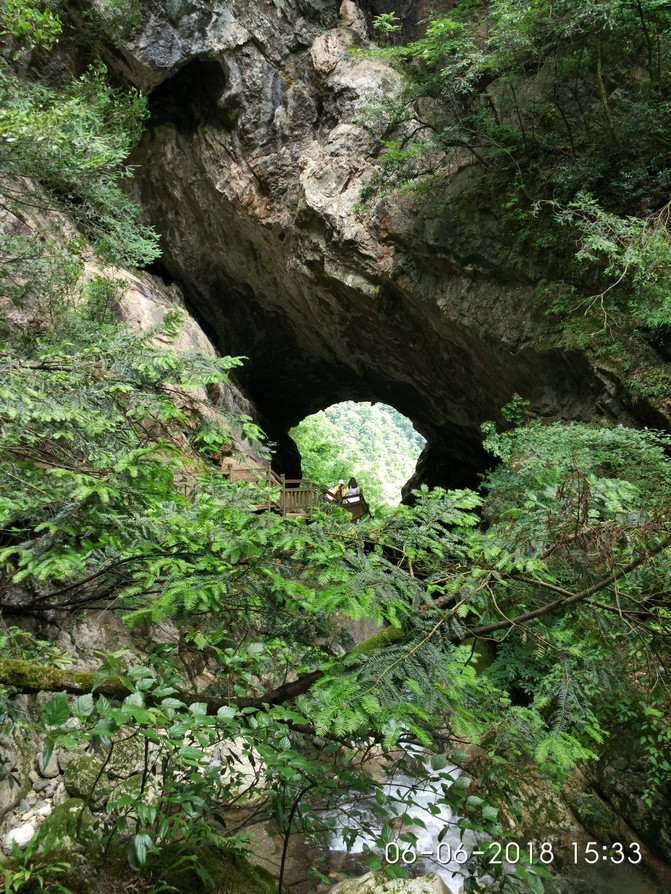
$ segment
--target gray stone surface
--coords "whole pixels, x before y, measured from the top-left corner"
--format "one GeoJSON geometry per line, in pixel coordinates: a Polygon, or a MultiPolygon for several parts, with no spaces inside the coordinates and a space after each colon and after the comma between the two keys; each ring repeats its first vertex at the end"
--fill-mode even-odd
{"type": "Polygon", "coordinates": [[[45,836],[54,831],[60,846],[65,853],[84,849],[83,841],[89,842],[95,838],[94,817],[83,799],[69,798],[56,807],[43,821],[42,828],[45,836]]]}
{"type": "Polygon", "coordinates": [[[110,779],[106,771],[102,770],[103,760],[97,755],[83,755],[79,754],[72,757],[65,768],[64,775],[64,784],[70,797],[85,800],[92,809],[100,808],[106,803],[112,791],[110,779]]]}
{"type": "Polygon", "coordinates": [[[370,872],[363,876],[339,882],[329,889],[329,894],[450,894],[449,889],[437,874],[433,873],[413,879],[391,879],[383,872],[370,872]]]}
{"type": "Polygon", "coordinates": [[[656,855],[671,865],[671,782],[667,775],[659,774],[659,779],[652,778],[651,764],[647,760],[638,737],[623,729],[621,736],[613,737],[599,762],[589,766],[588,772],[598,790],[618,815],[625,817],[632,830],[644,840],[656,855]],[[651,803],[647,804],[643,799],[644,793],[651,803]]]}
{"type": "Polygon", "coordinates": [[[36,830],[36,825],[32,822],[25,822],[11,830],[5,835],[2,847],[5,854],[10,855],[12,852],[12,843],[16,843],[20,850],[25,850],[28,844],[35,834],[36,830]]]}
{"type": "MultiPolygon", "coordinates": [[[[194,310],[218,350],[250,357],[237,379],[258,410],[262,424],[279,445],[278,462],[287,474],[298,473],[297,457],[285,434],[307,414],[343,399],[389,402],[410,418],[428,441],[417,479],[433,484],[472,484],[486,460],[480,446],[482,420],[500,418],[500,408],[517,392],[531,401],[534,413],[577,418],[607,417],[628,423],[633,417],[618,379],[581,353],[538,346],[545,322],[533,290],[542,274],[501,231],[491,211],[468,196],[468,158],[458,159],[444,201],[404,194],[388,195],[363,212],[355,208],[361,189],[378,169],[383,123],[370,110],[371,104],[395,90],[400,76],[384,61],[351,52],[368,41],[364,19],[375,12],[369,2],[364,11],[348,0],[337,18],[335,3],[241,0],[213,7],[199,2],[149,3],[141,32],[109,62],[130,80],[150,91],[151,122],[133,160],[140,165],[136,188],[150,216],[164,237],[164,270],[181,284],[188,307],[194,310]]],[[[410,121],[396,136],[404,136],[419,123],[410,121]]]]}
{"type": "Polygon", "coordinates": [[[18,738],[13,739],[7,738],[0,742],[0,760],[6,777],[0,781],[0,820],[10,811],[26,799],[31,789],[31,782],[29,775],[33,765],[35,745],[35,740],[31,735],[22,739],[18,738]]]}

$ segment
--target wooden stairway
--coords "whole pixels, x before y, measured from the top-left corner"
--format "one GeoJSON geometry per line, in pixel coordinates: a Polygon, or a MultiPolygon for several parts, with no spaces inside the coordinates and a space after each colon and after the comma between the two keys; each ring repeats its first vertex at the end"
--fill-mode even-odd
{"type": "Polygon", "coordinates": [[[270,468],[249,467],[230,469],[227,477],[234,482],[250,482],[259,483],[275,490],[276,495],[265,502],[254,506],[259,511],[273,511],[287,517],[311,516],[313,510],[319,506],[328,510],[337,504],[351,513],[354,523],[370,513],[368,505],[362,495],[356,498],[339,500],[325,488],[313,481],[312,477],[297,479],[286,479],[284,475],[279,476],[270,468]]]}

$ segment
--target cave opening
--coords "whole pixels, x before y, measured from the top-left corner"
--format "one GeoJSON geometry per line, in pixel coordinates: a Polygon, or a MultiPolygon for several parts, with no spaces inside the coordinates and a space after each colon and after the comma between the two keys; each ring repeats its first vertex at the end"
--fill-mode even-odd
{"type": "Polygon", "coordinates": [[[149,97],[150,131],[168,123],[182,134],[191,134],[203,125],[230,130],[234,125],[241,110],[234,97],[227,92],[228,80],[222,62],[195,58],[153,90],[149,97]]]}
{"type": "MultiPolygon", "coordinates": [[[[500,420],[493,403],[505,404],[478,383],[463,352],[446,356],[431,349],[431,343],[419,333],[411,335],[411,320],[387,330],[371,320],[360,325],[328,324],[312,317],[309,303],[295,309],[287,299],[281,306],[264,307],[249,280],[252,267],[246,267],[247,278],[232,280],[220,273],[214,260],[206,275],[186,287],[186,305],[221,354],[246,357],[243,365],[232,372],[231,379],[250,403],[251,413],[265,433],[272,452],[272,470],[292,480],[314,472],[306,461],[305,448],[296,444],[294,432],[307,417],[348,401],[363,406],[385,405],[402,415],[420,440],[413,454],[411,468],[386,503],[411,502],[411,491],[423,485],[448,489],[478,488],[482,474],[490,468],[494,458],[483,450],[480,423],[487,419],[500,420]]],[[[321,483],[345,477],[334,469],[321,483]]]]}
{"type": "Polygon", "coordinates": [[[414,474],[417,462],[426,442],[409,418],[390,405],[376,401],[359,401],[349,400],[331,404],[318,412],[307,416],[289,432],[300,453],[302,475],[310,475],[322,484],[331,486],[342,480],[346,483],[353,477],[362,488],[369,503],[375,506],[396,506],[401,500],[402,488],[414,474]]]}

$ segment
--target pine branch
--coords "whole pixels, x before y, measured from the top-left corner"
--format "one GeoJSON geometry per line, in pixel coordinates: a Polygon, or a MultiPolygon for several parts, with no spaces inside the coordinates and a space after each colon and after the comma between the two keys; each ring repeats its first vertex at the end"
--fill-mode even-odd
{"type": "Polygon", "coordinates": [[[641,556],[582,591],[566,598],[560,599],[534,610],[500,622],[469,629],[469,636],[484,636],[496,631],[519,625],[552,612],[586,600],[593,595],[609,586],[666,549],[671,545],[671,536],[669,536],[652,549],[644,552],[641,556]]]}
{"type": "MultiPolygon", "coordinates": [[[[91,673],[40,666],[13,659],[0,659],[0,683],[14,687],[22,692],[59,691],[80,695],[93,691],[95,674],[91,673]]],[[[458,645],[469,637],[482,637],[496,631],[521,625],[537,618],[585,601],[671,546],[671,535],[654,547],[581,592],[553,602],[534,610],[492,624],[468,628],[458,635],[450,634],[447,639],[458,645]]],[[[209,714],[215,714],[222,706],[233,705],[240,708],[251,707],[263,710],[268,706],[283,704],[309,691],[311,687],[326,674],[325,668],[319,668],[300,676],[295,680],[270,690],[260,696],[211,699],[198,698],[206,703],[209,714]]],[[[352,655],[383,650],[403,637],[403,631],[390,626],[368,638],[345,655],[340,663],[352,655]]],[[[111,678],[94,691],[115,699],[123,699],[131,693],[120,678],[111,678]]],[[[195,698],[194,694],[182,693],[177,696],[188,702],[195,698]]],[[[149,702],[152,696],[146,695],[149,702]]]]}
{"type": "MultiPolygon", "coordinates": [[[[132,691],[120,677],[111,677],[101,685],[94,687],[96,673],[43,666],[20,660],[0,658],[0,684],[13,687],[22,693],[51,692],[65,692],[69,694],[80,695],[92,692],[117,700],[125,699],[132,691]]],[[[296,680],[271,690],[259,697],[237,697],[214,699],[191,693],[177,693],[173,696],[189,703],[197,698],[208,705],[208,714],[214,715],[221,707],[232,705],[240,708],[251,707],[261,709],[288,701],[307,691],[325,673],[322,669],[301,676],[296,680]]],[[[156,703],[148,692],[146,699],[148,704],[156,703]]]]}

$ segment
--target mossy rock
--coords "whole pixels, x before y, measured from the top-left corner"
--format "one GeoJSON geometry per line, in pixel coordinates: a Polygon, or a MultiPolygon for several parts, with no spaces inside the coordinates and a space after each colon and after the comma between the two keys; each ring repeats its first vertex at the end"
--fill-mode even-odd
{"type": "Polygon", "coordinates": [[[97,755],[80,755],[72,758],[68,763],[64,772],[64,783],[69,794],[74,798],[82,798],[94,809],[104,806],[112,793],[112,787],[109,777],[105,771],[101,772],[104,760],[97,755]]]}
{"type": "Polygon", "coordinates": [[[384,872],[374,871],[357,878],[348,879],[338,883],[329,889],[329,894],[449,894],[449,890],[444,882],[436,873],[432,873],[412,879],[390,879],[384,872]]]}
{"type": "Polygon", "coordinates": [[[166,848],[155,862],[148,861],[148,868],[154,877],[158,878],[175,887],[182,894],[202,894],[203,890],[209,891],[213,894],[277,894],[277,881],[270,873],[260,867],[254,866],[241,855],[229,850],[210,847],[194,849],[190,856],[195,857],[201,870],[205,870],[214,882],[214,887],[210,888],[195,868],[183,869],[173,869],[176,861],[185,854],[176,848],[166,848]]]}
{"type": "Polygon", "coordinates": [[[651,787],[649,777],[649,767],[641,751],[639,736],[623,731],[620,735],[611,737],[598,764],[592,771],[600,791],[605,797],[612,808],[658,857],[669,862],[671,858],[671,784],[667,781],[661,781],[651,787]],[[641,796],[649,788],[650,804],[646,803],[641,796]]]}
{"type": "Polygon", "coordinates": [[[29,773],[33,765],[36,742],[35,736],[24,739],[8,737],[0,743],[0,760],[8,774],[0,783],[0,820],[8,812],[16,807],[22,799],[26,797],[31,790],[32,783],[29,777],[29,773]],[[15,781],[14,776],[19,781],[15,781]]]}
{"type": "MultiPolygon", "coordinates": [[[[139,801],[142,792],[142,799],[144,803],[154,803],[159,798],[159,793],[156,789],[156,785],[150,785],[154,780],[149,780],[145,787],[144,794],[142,791],[143,774],[137,773],[123,780],[122,793],[131,795],[135,799],[139,801]]],[[[117,795],[118,791],[114,793],[117,795]]]]}
{"type": "Polygon", "coordinates": [[[120,778],[125,779],[136,774],[142,773],[145,759],[145,739],[139,735],[128,737],[128,728],[124,727],[122,731],[124,735],[115,740],[111,758],[106,769],[110,778],[120,778]]]}
{"type": "Polygon", "coordinates": [[[14,809],[22,799],[27,797],[33,787],[31,781],[27,775],[18,784],[9,776],[0,782],[0,821],[10,811],[14,809]]]}
{"type": "Polygon", "coordinates": [[[129,867],[123,848],[117,843],[106,850],[99,848],[71,861],[71,869],[58,879],[75,894],[90,894],[94,884],[97,894],[116,894],[121,890],[144,890],[147,883],[158,888],[161,881],[183,894],[277,894],[277,882],[270,873],[249,863],[244,856],[229,850],[212,847],[201,847],[190,850],[175,845],[163,848],[160,855],[150,855],[144,870],[139,874],[129,867]],[[196,861],[204,873],[200,876],[194,867],[196,861]],[[205,881],[208,874],[214,885],[205,881]]]}
{"type": "Polygon", "coordinates": [[[96,829],[96,822],[90,810],[83,799],[77,798],[70,798],[62,804],[54,808],[53,812],[44,820],[39,832],[46,837],[50,832],[55,832],[56,846],[59,851],[73,851],[81,848],[82,844],[90,844],[97,840],[96,829]]]}

